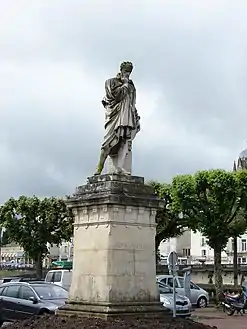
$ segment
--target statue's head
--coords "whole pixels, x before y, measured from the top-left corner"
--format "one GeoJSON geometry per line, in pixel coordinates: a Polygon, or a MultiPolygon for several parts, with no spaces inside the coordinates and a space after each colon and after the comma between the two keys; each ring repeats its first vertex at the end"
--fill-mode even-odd
{"type": "Polygon", "coordinates": [[[129,77],[133,69],[133,64],[131,62],[125,61],[127,62],[122,62],[120,66],[120,73],[122,77],[130,78],[129,77]]]}

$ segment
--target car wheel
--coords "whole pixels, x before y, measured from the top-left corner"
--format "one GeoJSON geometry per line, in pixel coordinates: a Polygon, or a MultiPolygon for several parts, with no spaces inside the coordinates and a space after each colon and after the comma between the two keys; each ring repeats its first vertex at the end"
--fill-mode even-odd
{"type": "Polygon", "coordinates": [[[41,310],[39,313],[39,315],[45,315],[51,313],[49,311],[45,309],[46,310],[41,310]]]}
{"type": "Polygon", "coordinates": [[[199,308],[203,308],[207,307],[207,299],[205,297],[201,297],[198,299],[197,306],[199,308]]]}

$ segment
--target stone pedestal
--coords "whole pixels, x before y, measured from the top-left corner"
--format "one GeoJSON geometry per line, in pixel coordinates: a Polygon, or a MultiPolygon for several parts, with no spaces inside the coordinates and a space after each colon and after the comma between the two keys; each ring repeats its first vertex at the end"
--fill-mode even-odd
{"type": "Polygon", "coordinates": [[[67,200],[68,207],[72,208],[75,216],[74,233],[74,252],[72,282],[69,294],[69,302],[59,310],[58,314],[65,315],[76,314],[82,316],[99,316],[104,317],[130,315],[157,316],[164,312],[160,303],[156,283],[155,244],[155,234],[156,230],[155,217],[157,209],[163,206],[163,202],[154,195],[151,187],[144,185],[144,179],[141,177],[107,174],[99,176],[90,177],[86,185],[78,187],[75,194],[67,200]]]}

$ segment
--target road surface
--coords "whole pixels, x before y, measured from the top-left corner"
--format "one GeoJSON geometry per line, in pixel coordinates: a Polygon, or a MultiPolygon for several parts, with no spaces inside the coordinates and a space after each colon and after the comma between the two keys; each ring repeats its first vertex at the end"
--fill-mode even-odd
{"type": "Polygon", "coordinates": [[[204,310],[200,309],[195,311],[193,315],[193,317],[196,321],[204,323],[211,326],[215,326],[219,329],[247,329],[247,313],[242,316],[241,315],[237,315],[229,316],[219,309],[220,310],[218,310],[206,308],[204,310]]]}

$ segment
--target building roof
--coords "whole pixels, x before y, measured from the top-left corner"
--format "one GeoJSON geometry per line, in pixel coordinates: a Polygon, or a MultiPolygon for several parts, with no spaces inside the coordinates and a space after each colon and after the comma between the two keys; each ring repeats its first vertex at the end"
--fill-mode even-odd
{"type": "Polygon", "coordinates": [[[239,158],[243,159],[241,158],[247,158],[247,149],[245,149],[240,153],[239,158]]]}

